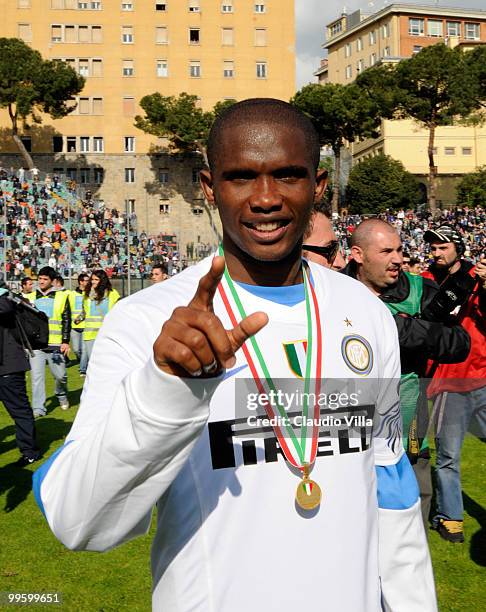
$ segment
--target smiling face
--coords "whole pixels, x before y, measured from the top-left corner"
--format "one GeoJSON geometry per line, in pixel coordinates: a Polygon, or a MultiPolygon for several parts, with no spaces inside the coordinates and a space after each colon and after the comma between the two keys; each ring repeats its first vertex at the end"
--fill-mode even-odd
{"type": "Polygon", "coordinates": [[[217,163],[212,172],[206,171],[201,172],[203,190],[208,200],[217,204],[223,227],[223,243],[230,272],[235,279],[248,282],[250,275],[265,263],[272,264],[271,269],[290,267],[296,262],[300,263],[302,238],[309,219],[313,203],[319,200],[325,187],[325,171],[321,171],[317,178],[303,133],[285,125],[256,122],[252,124],[228,128],[223,135],[217,163]]]}

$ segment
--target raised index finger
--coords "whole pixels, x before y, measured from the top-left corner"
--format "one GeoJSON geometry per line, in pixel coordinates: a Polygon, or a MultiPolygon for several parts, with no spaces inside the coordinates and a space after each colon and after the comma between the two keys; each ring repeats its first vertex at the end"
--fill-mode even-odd
{"type": "Polygon", "coordinates": [[[202,277],[199,282],[198,287],[194,296],[190,302],[189,306],[200,310],[213,311],[213,299],[219,283],[224,273],[225,265],[224,257],[220,256],[214,256],[211,267],[207,274],[202,277]]]}

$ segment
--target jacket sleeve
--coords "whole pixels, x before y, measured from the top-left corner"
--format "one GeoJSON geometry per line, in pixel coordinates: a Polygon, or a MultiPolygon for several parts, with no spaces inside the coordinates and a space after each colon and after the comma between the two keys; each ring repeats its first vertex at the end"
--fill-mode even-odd
{"type": "Polygon", "coordinates": [[[419,356],[442,363],[458,363],[463,361],[467,358],[470,348],[470,335],[459,324],[449,325],[443,323],[427,321],[421,319],[406,317],[396,314],[394,318],[398,329],[400,348],[402,356],[402,361],[419,356]]]}
{"type": "Polygon", "coordinates": [[[168,489],[187,459],[209,416],[209,399],[221,378],[196,380],[182,379],[162,373],[152,359],[153,325],[134,305],[127,307],[122,303],[108,314],[94,346],[80,408],[66,443],[55,457],[48,460],[34,475],[34,494],[54,534],[70,549],[104,551],[147,531],[153,506],[168,489]]]}
{"type": "Polygon", "coordinates": [[[69,294],[68,294],[65,301],[65,304],[62,315],[62,343],[68,344],[70,340],[71,326],[71,310],[69,298],[69,294]]]}

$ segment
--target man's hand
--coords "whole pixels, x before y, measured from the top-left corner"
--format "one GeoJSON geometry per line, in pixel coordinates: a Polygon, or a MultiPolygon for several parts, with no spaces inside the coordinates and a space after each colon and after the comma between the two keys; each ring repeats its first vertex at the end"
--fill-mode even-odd
{"type": "Polygon", "coordinates": [[[475,271],[480,280],[483,289],[486,289],[486,255],[482,255],[480,261],[476,263],[475,271]]]}
{"type": "Polygon", "coordinates": [[[214,257],[210,270],[200,281],[195,294],[187,307],[179,307],[174,310],[170,319],[165,322],[159,336],[154,344],[154,358],[159,368],[165,372],[179,377],[209,375],[214,376],[223,368],[231,368],[236,362],[235,354],[245,341],[263,328],[268,322],[267,314],[258,311],[247,317],[231,330],[225,330],[220,320],[213,312],[213,301],[216,290],[224,272],[225,263],[224,257],[214,257]]]}
{"type": "Polygon", "coordinates": [[[60,346],[60,352],[66,357],[69,355],[70,347],[68,343],[62,343],[60,346]]]}

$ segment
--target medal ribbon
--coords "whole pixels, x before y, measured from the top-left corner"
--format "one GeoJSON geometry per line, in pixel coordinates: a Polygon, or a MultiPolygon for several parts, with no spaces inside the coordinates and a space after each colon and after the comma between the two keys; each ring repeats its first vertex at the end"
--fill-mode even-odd
{"type": "MultiPolygon", "coordinates": [[[[320,387],[322,356],[322,337],[321,322],[316,294],[308,275],[307,268],[303,273],[306,308],[308,338],[307,342],[306,363],[304,383],[304,402],[302,414],[303,418],[300,443],[293,428],[287,421],[286,411],[281,405],[277,404],[279,415],[284,419],[285,429],[293,447],[294,452],[289,448],[281,427],[277,425],[273,426],[277,438],[287,460],[294,466],[302,470],[304,465],[313,465],[317,452],[318,422],[320,414],[318,399],[320,391],[320,387]],[[311,370],[313,360],[315,360],[315,399],[312,432],[312,442],[308,461],[306,461],[306,454],[308,407],[308,402],[311,370]],[[313,323],[316,330],[316,350],[313,356],[313,323]]],[[[227,286],[242,319],[246,318],[246,313],[233,281],[230,276],[227,268],[225,268],[224,279],[217,287],[233,327],[239,323],[232,308],[224,285],[227,286]]],[[[277,394],[276,388],[256,338],[252,335],[250,342],[268,387],[277,394]]],[[[248,346],[244,342],[242,349],[258,390],[260,394],[265,394],[266,390],[258,371],[248,346]]],[[[264,406],[268,417],[272,419],[277,416],[270,402],[266,402],[264,406]]],[[[223,257],[223,250],[221,246],[218,253],[223,257]]]]}

